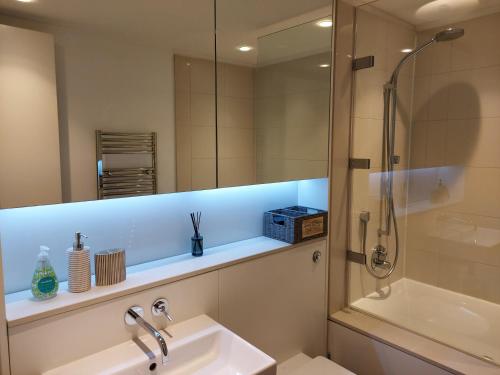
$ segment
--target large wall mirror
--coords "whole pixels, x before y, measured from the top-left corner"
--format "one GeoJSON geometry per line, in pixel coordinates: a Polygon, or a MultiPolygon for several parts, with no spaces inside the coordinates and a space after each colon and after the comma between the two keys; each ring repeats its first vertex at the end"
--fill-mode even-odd
{"type": "Polygon", "coordinates": [[[28,1],[0,0],[0,208],[8,208],[195,190],[321,177],[327,176],[332,15],[331,0],[302,1],[176,0],[148,3],[136,0],[91,2],[80,0],[28,1]]]}
{"type": "Polygon", "coordinates": [[[227,0],[217,0],[216,14],[217,18],[217,93],[218,182],[220,187],[326,177],[328,166],[328,142],[330,103],[330,75],[332,24],[332,2],[328,0],[269,0],[265,1],[227,0]]]}

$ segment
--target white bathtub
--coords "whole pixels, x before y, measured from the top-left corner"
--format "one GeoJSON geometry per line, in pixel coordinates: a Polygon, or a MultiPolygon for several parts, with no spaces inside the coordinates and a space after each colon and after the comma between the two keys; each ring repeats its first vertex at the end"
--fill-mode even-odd
{"type": "Polygon", "coordinates": [[[351,307],[375,316],[394,324],[448,345],[457,349],[500,365],[500,305],[450,291],[412,280],[403,278],[378,292],[373,293],[352,303],[351,307]]]}

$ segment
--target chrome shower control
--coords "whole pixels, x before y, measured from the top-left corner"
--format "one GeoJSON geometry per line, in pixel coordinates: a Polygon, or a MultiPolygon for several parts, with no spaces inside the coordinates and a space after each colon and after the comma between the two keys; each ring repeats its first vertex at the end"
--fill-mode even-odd
{"type": "Polygon", "coordinates": [[[169,320],[169,321],[173,321],[173,319],[169,313],[168,312],[168,300],[164,298],[158,298],[153,304],[151,309],[153,316],[163,316],[169,320]]]}
{"type": "Polygon", "coordinates": [[[126,325],[132,326],[137,325],[136,319],[129,314],[128,310],[131,310],[135,312],[138,316],[143,317],[144,317],[144,310],[142,307],[138,306],[133,306],[129,308],[125,314],[124,318],[126,325]]]}
{"type": "Polygon", "coordinates": [[[382,269],[387,270],[391,268],[392,264],[388,261],[387,260],[387,250],[384,246],[380,245],[377,245],[373,250],[371,260],[371,266],[373,270],[380,269],[382,269]]]}

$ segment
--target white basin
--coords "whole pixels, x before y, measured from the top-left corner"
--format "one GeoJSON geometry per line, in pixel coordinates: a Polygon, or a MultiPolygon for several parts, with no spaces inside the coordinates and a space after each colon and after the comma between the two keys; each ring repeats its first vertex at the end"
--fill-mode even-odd
{"type": "Polygon", "coordinates": [[[252,374],[271,375],[276,375],[276,361],[226,328],[205,315],[197,317],[175,325],[169,326],[167,330],[173,337],[169,337],[164,331],[160,331],[165,338],[169,349],[168,362],[164,367],[161,363],[160,352],[157,342],[148,335],[139,338],[152,352],[149,359],[144,349],[140,348],[138,344],[132,340],[67,364],[44,373],[46,375],[91,375],[95,374],[118,375],[158,374],[179,375],[195,374],[200,375],[248,375],[252,374]],[[156,363],[156,368],[151,371],[149,367],[156,363]]]}

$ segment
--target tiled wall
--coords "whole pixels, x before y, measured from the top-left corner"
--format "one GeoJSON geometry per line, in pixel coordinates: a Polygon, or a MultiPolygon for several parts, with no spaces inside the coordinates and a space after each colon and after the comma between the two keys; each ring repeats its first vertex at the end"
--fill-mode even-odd
{"type": "MultiPolygon", "coordinates": [[[[369,158],[371,162],[371,170],[352,170],[352,194],[351,247],[353,251],[361,251],[361,226],[359,218],[360,211],[368,210],[371,214],[371,219],[368,225],[367,254],[378,243],[377,231],[383,218],[380,197],[380,187],[382,161],[383,107],[383,86],[389,80],[393,70],[404,54],[400,50],[414,47],[416,34],[412,26],[390,17],[368,6],[364,6],[357,9],[355,56],[360,57],[371,55],[375,56],[375,64],[374,68],[356,71],[354,82],[354,95],[352,150],[352,157],[369,158]]],[[[413,64],[409,62],[401,72],[399,82],[399,94],[397,120],[396,154],[402,157],[394,182],[395,202],[398,213],[399,230],[401,246],[399,262],[394,274],[389,278],[388,282],[394,281],[403,276],[405,257],[405,221],[407,174],[404,172],[408,164],[408,138],[411,121],[411,99],[413,64]]],[[[365,269],[354,263],[349,263],[350,270],[350,299],[355,300],[373,291],[378,287],[386,285],[387,281],[379,282],[369,275],[365,269]]],[[[394,236],[388,239],[384,238],[382,244],[388,248],[391,260],[395,251],[394,236]]]]}
{"type": "Polygon", "coordinates": [[[217,124],[218,132],[218,168],[219,186],[223,187],[254,184],[256,180],[256,157],[254,119],[254,68],[218,62],[218,83],[217,112],[218,120],[217,124]]]}
{"type": "Polygon", "coordinates": [[[256,68],[255,73],[255,104],[257,139],[257,181],[261,183],[306,178],[320,178],[328,175],[328,145],[330,90],[330,69],[319,65],[328,64],[330,60],[330,52],[321,54],[256,68]]]}
{"type": "MultiPolygon", "coordinates": [[[[435,44],[417,58],[416,69],[414,113],[415,120],[412,136],[411,166],[423,172],[413,173],[410,182],[410,206],[426,207],[411,215],[408,220],[408,241],[407,276],[423,282],[500,303],[500,148],[500,52],[498,45],[500,34],[500,13],[454,24],[465,29],[465,37],[451,42],[435,44]],[[442,173],[452,168],[454,173],[442,173]],[[422,191],[427,192],[427,196],[422,196],[422,191]]],[[[438,30],[430,30],[417,34],[420,42],[427,40],[438,30]]]]}
{"type": "Polygon", "coordinates": [[[255,140],[253,114],[253,68],[223,63],[218,63],[217,133],[216,128],[215,73],[213,61],[175,55],[175,91],[177,178],[177,191],[187,191],[212,188],[216,187],[216,158],[218,158],[219,187],[247,185],[255,183],[255,140]],[[218,156],[216,150],[216,136],[218,140],[218,156]]]}
{"type": "Polygon", "coordinates": [[[176,172],[177,176],[176,191],[186,191],[216,188],[216,128],[215,73],[213,61],[175,55],[174,61],[175,109],[176,164],[176,172]]]}

